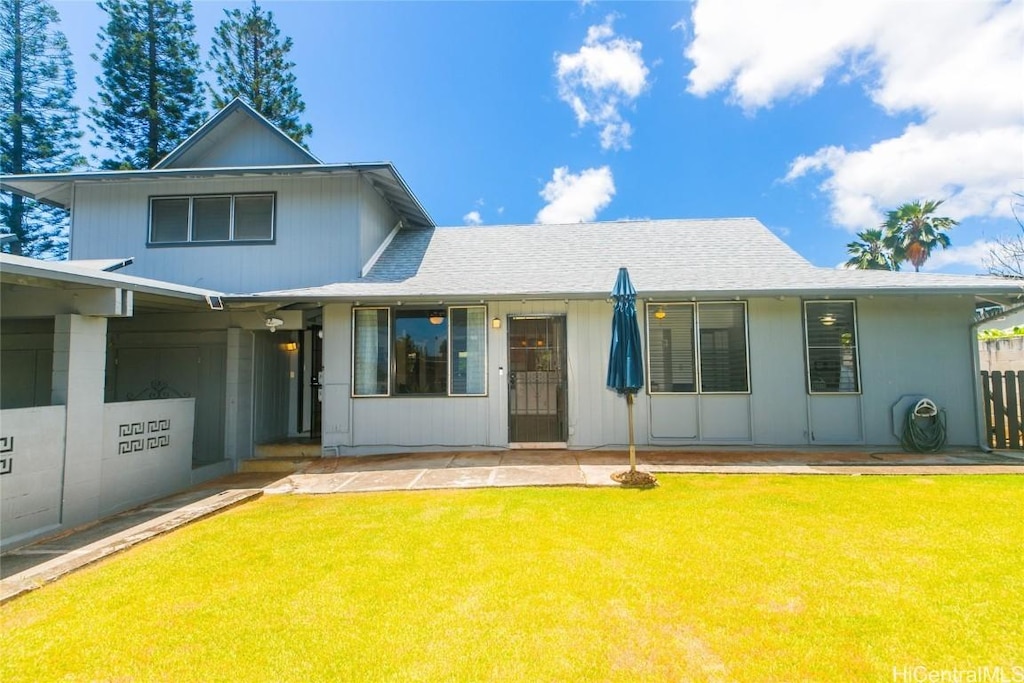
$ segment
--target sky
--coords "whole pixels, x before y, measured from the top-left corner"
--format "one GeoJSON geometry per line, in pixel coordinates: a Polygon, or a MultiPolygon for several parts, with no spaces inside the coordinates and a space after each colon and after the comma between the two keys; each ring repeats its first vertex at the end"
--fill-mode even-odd
{"type": "MultiPolygon", "coordinates": [[[[1024,155],[1024,0],[991,3],[974,0],[698,0],[691,2],[354,2],[297,0],[260,3],[294,42],[291,57],[313,134],[306,143],[325,163],[391,161],[438,225],[451,226],[673,218],[756,217],[800,254],[818,266],[839,266],[857,232],[879,226],[886,211],[913,200],[945,199],[939,213],[962,221],[951,233],[953,248],[935,253],[922,270],[970,273],[986,271],[985,258],[997,239],[1021,234],[1011,208],[1024,217],[1024,155]]],[[[84,110],[96,95],[96,41],[106,17],[95,2],[55,1],[77,70],[77,102],[84,110]]],[[[200,51],[207,56],[214,27],[226,9],[250,5],[200,0],[194,6],[200,51]]]]}

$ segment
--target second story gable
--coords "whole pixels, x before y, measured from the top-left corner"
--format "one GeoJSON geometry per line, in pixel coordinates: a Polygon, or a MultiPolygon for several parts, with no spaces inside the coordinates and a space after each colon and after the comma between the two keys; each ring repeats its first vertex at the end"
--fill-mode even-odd
{"type": "Polygon", "coordinates": [[[153,169],[226,168],[258,166],[280,166],[322,164],[313,154],[290,138],[279,129],[240,99],[236,98],[215,114],[191,135],[155,165],[153,169]]]}
{"type": "Polygon", "coordinates": [[[393,166],[387,163],[324,164],[246,105],[237,99],[219,112],[152,169],[15,176],[2,179],[1,188],[71,210],[71,259],[133,258],[132,275],[238,293],[318,285],[358,277],[377,252],[398,231],[433,227],[433,223],[393,166]]]}

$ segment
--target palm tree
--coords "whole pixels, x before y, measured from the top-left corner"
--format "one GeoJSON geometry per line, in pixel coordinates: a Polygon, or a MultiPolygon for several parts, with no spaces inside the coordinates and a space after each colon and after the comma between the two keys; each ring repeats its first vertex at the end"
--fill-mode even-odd
{"type": "Polygon", "coordinates": [[[884,241],[891,250],[895,262],[909,261],[913,264],[916,272],[925,263],[936,245],[946,248],[950,247],[950,239],[946,232],[959,224],[954,219],[932,215],[944,201],[928,201],[903,204],[898,208],[887,213],[887,220],[881,225],[885,232],[884,241]]]}
{"type": "Polygon", "coordinates": [[[886,244],[882,229],[875,229],[861,232],[857,234],[859,240],[848,243],[847,247],[848,253],[852,255],[845,265],[847,268],[865,270],[899,270],[899,263],[894,258],[892,249],[886,244]]]}

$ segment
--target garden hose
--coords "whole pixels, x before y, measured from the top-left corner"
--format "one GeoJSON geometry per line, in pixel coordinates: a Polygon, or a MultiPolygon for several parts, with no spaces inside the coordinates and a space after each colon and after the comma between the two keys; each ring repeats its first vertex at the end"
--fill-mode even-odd
{"type": "Polygon", "coordinates": [[[916,406],[908,409],[901,441],[904,450],[922,453],[939,451],[946,443],[946,415],[944,410],[933,410],[931,414],[921,415],[916,406]]]}

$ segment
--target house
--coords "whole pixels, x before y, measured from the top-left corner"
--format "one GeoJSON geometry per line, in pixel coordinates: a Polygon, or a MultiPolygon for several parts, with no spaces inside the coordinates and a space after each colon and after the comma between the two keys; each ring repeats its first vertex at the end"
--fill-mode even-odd
{"type": "Polygon", "coordinates": [[[2,256],[2,438],[17,443],[3,479],[4,543],[13,543],[51,529],[80,523],[188,483],[233,471],[265,444],[301,438],[327,456],[431,448],[596,447],[622,445],[627,441],[624,401],[604,387],[610,332],[609,294],[619,266],[627,266],[636,285],[648,378],[636,404],[637,442],[644,446],[897,446],[900,427],[892,408],[907,396],[928,396],[946,411],[951,445],[984,444],[973,315],[978,302],[1010,303],[1021,297],[1020,283],[996,278],[823,269],[813,266],[753,218],[438,228],[391,163],[323,164],[239,100],[225,107],[153,169],[5,177],[0,188],[71,209],[71,260],[64,264],[2,256]],[[175,455],[173,477],[159,451],[164,421],[181,431],[167,440],[190,447],[175,455]],[[55,432],[63,434],[45,475],[33,471],[34,451],[55,432]]]}

